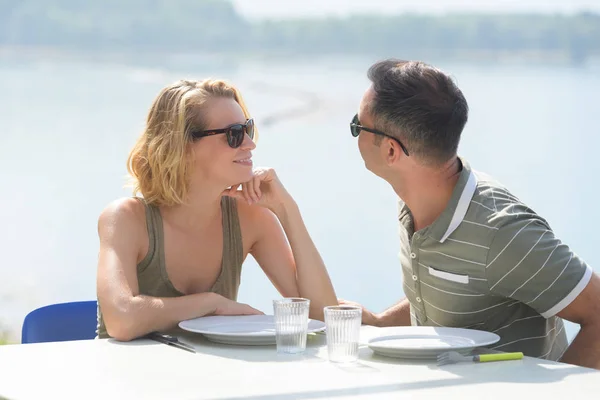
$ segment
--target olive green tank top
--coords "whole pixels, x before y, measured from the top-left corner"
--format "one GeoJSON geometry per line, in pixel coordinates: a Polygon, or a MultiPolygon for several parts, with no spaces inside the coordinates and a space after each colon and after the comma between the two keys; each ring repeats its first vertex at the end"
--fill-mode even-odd
{"type": "MultiPolygon", "coordinates": [[[[149,240],[149,247],[146,255],[137,266],[137,275],[140,294],[157,297],[176,297],[185,295],[174,287],[167,274],[165,263],[164,238],[162,218],[158,207],[146,203],[143,199],[139,199],[145,206],[146,221],[149,240]]],[[[244,257],[243,253],[242,238],[237,209],[237,204],[234,198],[224,196],[221,201],[223,236],[223,244],[221,270],[217,279],[209,291],[214,292],[232,300],[236,301],[240,283],[241,269],[244,257]]],[[[99,305],[97,330],[98,338],[106,338],[110,337],[107,332],[99,305]]]]}

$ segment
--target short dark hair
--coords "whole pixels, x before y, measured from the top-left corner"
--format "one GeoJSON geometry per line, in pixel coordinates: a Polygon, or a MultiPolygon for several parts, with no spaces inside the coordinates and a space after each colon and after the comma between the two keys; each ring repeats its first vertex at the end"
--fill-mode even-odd
{"type": "Polygon", "coordinates": [[[395,59],[387,59],[373,64],[368,71],[368,77],[371,81],[376,95],[369,106],[376,128],[403,141],[411,154],[419,158],[426,164],[441,165],[456,155],[461,134],[468,119],[468,104],[463,94],[451,77],[434,67],[419,61],[406,61],[395,59]]]}

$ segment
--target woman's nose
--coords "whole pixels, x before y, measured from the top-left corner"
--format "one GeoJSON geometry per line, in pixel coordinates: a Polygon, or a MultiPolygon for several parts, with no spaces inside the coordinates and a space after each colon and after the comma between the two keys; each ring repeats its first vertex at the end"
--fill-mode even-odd
{"type": "Polygon", "coordinates": [[[251,139],[249,135],[245,134],[244,137],[244,139],[242,143],[241,148],[245,150],[252,150],[256,148],[256,146],[255,142],[251,139]]]}

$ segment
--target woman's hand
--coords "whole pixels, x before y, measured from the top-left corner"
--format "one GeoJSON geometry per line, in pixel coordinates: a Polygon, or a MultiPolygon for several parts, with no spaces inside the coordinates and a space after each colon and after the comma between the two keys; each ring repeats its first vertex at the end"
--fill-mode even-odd
{"type": "Polygon", "coordinates": [[[227,190],[224,194],[230,196],[239,198],[248,202],[248,204],[255,204],[269,209],[276,214],[288,202],[293,200],[279,179],[274,169],[270,168],[258,168],[253,171],[253,178],[242,184],[227,190]],[[238,189],[241,185],[241,190],[238,189]]]}
{"type": "Polygon", "coordinates": [[[214,315],[263,315],[263,312],[252,307],[246,304],[237,302],[223,297],[218,303],[215,308],[214,315]]]}

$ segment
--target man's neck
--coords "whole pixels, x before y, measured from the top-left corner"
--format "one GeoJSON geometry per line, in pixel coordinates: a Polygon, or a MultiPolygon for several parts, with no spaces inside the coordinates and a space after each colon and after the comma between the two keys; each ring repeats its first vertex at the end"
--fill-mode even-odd
{"type": "Polygon", "coordinates": [[[455,158],[443,166],[435,169],[421,166],[414,168],[408,176],[403,178],[403,182],[397,184],[391,183],[397,194],[405,203],[412,214],[415,232],[423,229],[431,225],[442,214],[451,198],[462,169],[462,164],[458,158],[455,158]]]}

